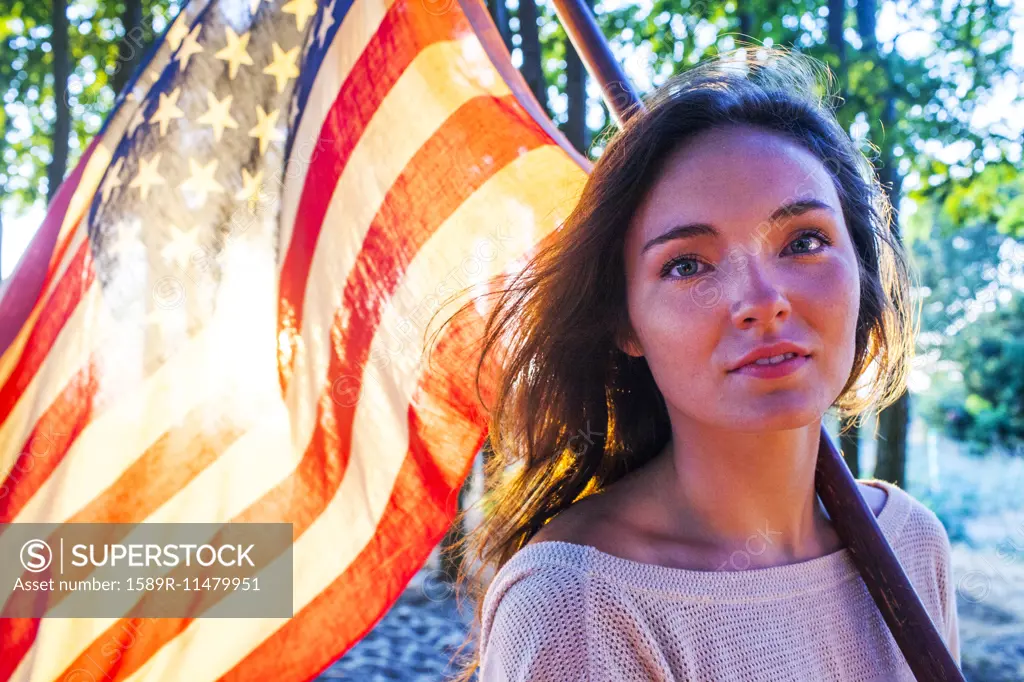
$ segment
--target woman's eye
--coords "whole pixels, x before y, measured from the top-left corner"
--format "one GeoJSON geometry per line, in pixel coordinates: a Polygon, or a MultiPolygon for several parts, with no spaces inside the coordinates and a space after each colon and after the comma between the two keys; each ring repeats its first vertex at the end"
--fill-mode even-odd
{"type": "Polygon", "coordinates": [[[824,235],[816,231],[806,232],[789,244],[794,247],[794,253],[800,254],[815,253],[820,250],[826,245],[831,243],[824,235]],[[813,245],[816,241],[820,245],[816,247],[813,245]],[[810,244],[810,246],[805,245],[810,244]]]}
{"type": "MultiPolygon", "coordinates": [[[[671,259],[661,268],[661,277],[665,278],[673,275],[679,279],[689,279],[704,273],[700,265],[708,265],[693,255],[683,255],[671,259]]],[[[810,230],[804,232],[791,242],[787,248],[792,248],[794,255],[814,255],[821,251],[832,243],[828,236],[818,230],[810,230]]]]}
{"type": "Polygon", "coordinates": [[[703,264],[695,258],[690,256],[682,256],[671,260],[663,267],[662,276],[674,275],[682,279],[689,278],[700,273],[699,267],[703,264]]]}

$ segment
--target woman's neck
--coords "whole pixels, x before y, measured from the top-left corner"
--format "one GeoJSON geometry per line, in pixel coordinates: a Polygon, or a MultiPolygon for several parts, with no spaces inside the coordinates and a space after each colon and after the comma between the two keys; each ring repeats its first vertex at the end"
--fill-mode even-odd
{"type": "Polygon", "coordinates": [[[660,455],[645,468],[643,488],[648,493],[637,501],[635,521],[661,535],[678,538],[717,555],[732,557],[734,570],[781,565],[815,558],[839,549],[842,545],[815,492],[814,479],[820,429],[820,422],[791,431],[751,434],[691,428],[675,435],[660,455]]]}

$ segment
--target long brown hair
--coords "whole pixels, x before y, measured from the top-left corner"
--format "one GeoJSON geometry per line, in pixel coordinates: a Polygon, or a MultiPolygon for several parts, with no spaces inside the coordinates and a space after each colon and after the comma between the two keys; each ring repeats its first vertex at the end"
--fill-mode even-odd
{"type": "MultiPolygon", "coordinates": [[[[893,231],[891,206],[869,160],[837,122],[832,108],[831,75],[822,63],[789,50],[745,46],[707,60],[673,78],[648,96],[622,128],[609,137],[577,204],[563,225],[519,273],[494,288],[496,298],[485,328],[477,382],[487,354],[499,352],[501,371],[489,411],[489,446],[485,463],[485,493],[475,506],[483,508],[483,520],[456,546],[464,565],[476,567],[458,575],[457,593],[469,583],[469,596],[476,603],[474,627],[463,649],[478,633],[487,583],[479,576],[496,573],[548,521],[582,497],[601,490],[651,460],[669,442],[670,426],[665,403],[644,357],[633,358],[615,344],[626,327],[626,289],[623,248],[627,227],[648,189],[655,184],[667,157],[686,140],[712,127],[733,124],[752,126],[786,136],[816,155],[833,179],[859,261],[861,290],[853,369],[834,405],[842,416],[857,419],[870,405],[881,411],[904,391],[916,326],[908,298],[912,278],[903,247],[893,231]]],[[[461,665],[457,680],[469,680],[480,663],[476,653],[461,665]]],[[[468,510],[459,513],[456,522],[465,524],[468,510]]]]}

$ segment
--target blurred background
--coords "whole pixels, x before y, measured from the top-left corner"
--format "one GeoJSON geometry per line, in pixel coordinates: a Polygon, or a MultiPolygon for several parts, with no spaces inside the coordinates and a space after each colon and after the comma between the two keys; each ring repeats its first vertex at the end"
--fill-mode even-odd
{"type": "MultiPolygon", "coordinates": [[[[598,22],[637,88],[644,93],[703,58],[742,42],[787,46],[818,58],[830,66],[840,121],[872,160],[897,212],[899,231],[921,279],[914,293],[923,315],[910,391],[898,402],[841,438],[844,455],[857,478],[878,478],[897,483],[933,510],[945,525],[952,543],[965,677],[974,682],[1024,680],[1024,182],[1021,159],[1024,112],[1024,2],[1005,0],[894,2],[886,0],[613,0],[592,3],[598,22]]],[[[90,141],[154,39],[168,27],[183,3],[158,0],[2,0],[0,8],[0,276],[7,278],[40,224],[49,198],[90,141]]],[[[364,639],[322,675],[322,679],[383,680],[443,680],[474,608],[450,584],[460,558],[446,549],[467,529],[453,527],[400,599],[364,639]]],[[[612,121],[547,0],[490,0],[488,7],[516,65],[553,120],[579,150],[596,160],[612,121]]],[[[473,508],[481,493],[482,452],[463,490],[462,507],[473,508]]],[[[843,425],[829,415],[829,430],[835,436],[843,425]]]]}

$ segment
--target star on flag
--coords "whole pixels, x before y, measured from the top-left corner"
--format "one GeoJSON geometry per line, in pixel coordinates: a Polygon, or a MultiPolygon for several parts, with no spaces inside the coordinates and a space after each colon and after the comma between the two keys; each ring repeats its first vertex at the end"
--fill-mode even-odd
{"type": "Polygon", "coordinates": [[[152,115],[149,120],[150,123],[159,122],[161,136],[165,136],[171,120],[183,117],[185,113],[176,105],[180,95],[180,88],[176,88],[168,95],[159,92],[159,105],[152,115]]]}
{"type": "Polygon", "coordinates": [[[208,111],[195,120],[199,123],[211,126],[214,131],[215,140],[219,142],[225,129],[238,129],[238,123],[230,114],[230,109],[233,96],[228,94],[223,100],[218,100],[212,92],[207,92],[208,111]]]}
{"type": "Polygon", "coordinates": [[[226,26],[225,30],[227,45],[214,54],[216,58],[227,62],[229,66],[229,77],[233,80],[237,74],[241,65],[253,65],[254,63],[247,51],[247,47],[250,37],[249,33],[245,33],[240,36],[233,31],[230,26],[226,26]]]}
{"type": "Polygon", "coordinates": [[[149,160],[139,158],[139,169],[136,175],[129,184],[129,188],[139,188],[142,200],[145,201],[151,188],[158,185],[162,185],[166,184],[164,178],[159,174],[158,169],[161,153],[157,153],[149,160]]]}
{"type": "Polygon", "coordinates": [[[296,62],[301,47],[297,46],[286,52],[275,42],[272,46],[274,57],[272,63],[265,68],[262,73],[274,76],[276,80],[277,92],[282,92],[288,81],[292,78],[299,76],[299,70],[296,62]]]}

